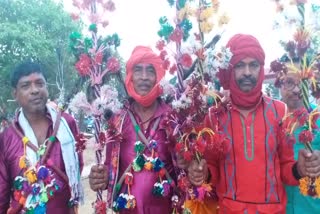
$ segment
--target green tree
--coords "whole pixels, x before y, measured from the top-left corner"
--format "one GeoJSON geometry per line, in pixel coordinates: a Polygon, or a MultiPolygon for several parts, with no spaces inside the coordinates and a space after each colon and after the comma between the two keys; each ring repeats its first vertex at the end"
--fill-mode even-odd
{"type": "Polygon", "coordinates": [[[0,91],[1,89],[0,100],[4,102],[11,98],[9,77],[11,71],[15,65],[25,59],[39,60],[43,65],[47,72],[49,87],[50,98],[54,99],[58,98],[59,94],[64,91],[68,94],[74,86],[77,79],[77,75],[73,65],[74,59],[72,55],[68,50],[69,34],[74,31],[79,31],[80,27],[77,23],[73,22],[69,14],[64,10],[62,2],[58,3],[52,0],[0,0],[0,91]]]}

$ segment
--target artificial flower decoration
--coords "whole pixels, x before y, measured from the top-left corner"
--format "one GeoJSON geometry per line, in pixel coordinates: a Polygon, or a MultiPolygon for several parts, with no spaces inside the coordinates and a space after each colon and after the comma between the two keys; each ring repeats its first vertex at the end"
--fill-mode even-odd
{"type": "MultiPolygon", "coordinates": [[[[172,109],[162,121],[172,139],[176,140],[175,152],[181,154],[183,158],[187,161],[195,160],[200,161],[203,157],[204,151],[209,149],[215,151],[218,157],[223,151],[224,137],[214,130],[202,125],[205,116],[208,112],[209,108],[218,104],[221,100],[220,96],[213,89],[209,82],[214,79],[217,71],[225,66],[228,66],[228,62],[232,55],[228,49],[216,51],[214,47],[220,38],[219,33],[206,43],[206,36],[213,31],[215,25],[220,27],[229,21],[225,13],[220,23],[215,23],[214,20],[219,20],[219,2],[202,0],[197,1],[185,0],[168,0],[170,6],[175,8],[176,12],[176,17],[172,23],[167,17],[161,17],[159,21],[160,27],[158,34],[161,38],[156,45],[164,62],[164,67],[174,76],[170,81],[162,80],[160,84],[165,95],[169,98],[172,109]]],[[[182,194],[174,195],[172,200],[173,202],[174,213],[180,212],[182,204],[181,201],[186,201],[180,197],[183,197],[188,200],[195,201],[203,201],[204,197],[209,195],[212,189],[209,184],[204,183],[200,190],[192,186],[185,175],[184,170],[181,170],[178,179],[178,187],[182,194]]],[[[163,191],[163,184],[159,181],[154,187],[154,191],[158,194],[163,191]]],[[[184,203],[183,212],[186,213],[191,210],[184,203]]]]}
{"type": "MultiPolygon", "coordinates": [[[[73,32],[70,36],[70,47],[76,59],[75,68],[82,79],[87,81],[87,88],[86,93],[80,92],[74,96],[69,105],[73,112],[77,114],[81,112],[94,119],[94,137],[96,145],[95,148],[97,164],[102,163],[102,153],[106,144],[112,142],[120,140],[120,135],[112,124],[108,122],[112,114],[116,112],[122,107],[118,99],[118,93],[114,86],[110,86],[110,78],[106,78],[107,75],[117,75],[118,78],[122,78],[120,73],[121,67],[120,60],[116,50],[120,45],[120,39],[117,33],[105,36],[101,36],[100,29],[108,26],[109,22],[107,19],[109,14],[115,10],[115,3],[111,0],[104,1],[100,0],[72,0],[74,8],[73,19],[84,18],[84,23],[89,21],[87,29],[87,35],[77,32],[73,32]]],[[[107,203],[103,201],[102,190],[97,191],[97,198],[93,205],[96,214],[105,214],[107,209],[107,203]]],[[[78,135],[77,138],[76,150],[80,152],[84,150],[86,146],[86,142],[83,135],[78,135]]],[[[123,206],[134,206],[134,202],[130,199],[130,203],[123,206]]]]}

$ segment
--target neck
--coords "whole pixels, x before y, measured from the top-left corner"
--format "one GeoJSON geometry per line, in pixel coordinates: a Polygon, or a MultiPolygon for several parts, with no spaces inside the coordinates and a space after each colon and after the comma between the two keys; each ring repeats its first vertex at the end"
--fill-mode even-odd
{"type": "Polygon", "coordinates": [[[157,100],[153,102],[150,106],[146,107],[145,107],[141,105],[137,102],[134,102],[134,110],[138,113],[154,112],[158,105],[158,101],[157,100]]]}
{"type": "Polygon", "coordinates": [[[302,104],[300,105],[299,105],[295,107],[291,107],[287,106],[288,108],[288,113],[291,113],[297,110],[297,109],[304,108],[304,105],[302,104]]]}
{"type": "Polygon", "coordinates": [[[36,122],[43,121],[45,118],[46,120],[45,114],[45,110],[41,112],[31,112],[33,113],[29,112],[23,111],[26,118],[30,124],[30,125],[33,124],[38,123],[36,122]]]}

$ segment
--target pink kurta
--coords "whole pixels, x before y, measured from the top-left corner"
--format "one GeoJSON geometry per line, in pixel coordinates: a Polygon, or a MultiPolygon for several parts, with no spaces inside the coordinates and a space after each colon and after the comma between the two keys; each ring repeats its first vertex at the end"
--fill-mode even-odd
{"type": "MultiPolygon", "coordinates": [[[[0,213],[2,214],[6,213],[9,207],[11,201],[13,207],[18,206],[17,202],[13,200],[11,188],[12,188],[15,177],[19,175],[20,170],[19,165],[19,159],[24,154],[23,144],[21,139],[11,125],[0,135],[0,213]]],[[[63,179],[56,175],[56,179],[58,182],[61,189],[55,193],[54,197],[47,202],[47,214],[56,214],[60,213],[67,214],[72,213],[70,208],[68,206],[68,202],[70,198],[70,191],[67,183],[63,179]]],[[[65,173],[65,170],[60,143],[57,141],[55,141],[52,148],[49,158],[54,162],[54,165],[58,167],[65,173]]],[[[62,117],[64,117],[68,124],[74,136],[78,135],[78,132],[75,120],[68,114],[62,113],[62,117]]],[[[48,137],[52,134],[53,130],[52,122],[50,117],[48,113],[48,118],[50,119],[51,123],[48,130],[47,137],[48,137]]],[[[79,155],[80,168],[82,171],[83,164],[83,160],[82,155],[79,155]]]]}
{"type": "MultiPolygon", "coordinates": [[[[131,194],[135,196],[137,203],[135,210],[128,210],[122,211],[119,213],[142,214],[156,214],[171,213],[171,195],[167,197],[157,197],[152,194],[153,185],[154,185],[158,178],[157,173],[143,169],[141,172],[133,172],[133,176],[134,182],[131,188],[131,194]]],[[[134,149],[134,144],[138,139],[134,127],[128,114],[124,116],[122,131],[123,140],[120,145],[119,171],[118,178],[119,179],[126,169],[136,156],[134,149]]],[[[173,167],[172,158],[170,150],[170,143],[168,142],[165,127],[162,126],[160,121],[160,124],[152,140],[156,140],[158,146],[157,151],[161,160],[165,163],[165,167],[173,178],[173,167]]],[[[147,130],[143,130],[140,118],[133,112],[137,122],[145,135],[148,139],[152,126],[158,117],[163,117],[166,112],[170,110],[168,106],[162,102],[158,107],[155,114],[150,123],[147,130]]],[[[111,155],[111,145],[108,146],[106,164],[110,169],[111,155]]],[[[144,155],[151,156],[151,152],[146,148],[144,155]]],[[[123,193],[126,185],[123,183],[120,193],[123,193]]]]}

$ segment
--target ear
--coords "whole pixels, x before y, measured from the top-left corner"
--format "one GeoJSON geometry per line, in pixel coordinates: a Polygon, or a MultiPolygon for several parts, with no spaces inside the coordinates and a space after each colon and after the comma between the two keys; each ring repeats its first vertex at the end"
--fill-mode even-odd
{"type": "Polygon", "coordinates": [[[11,93],[13,98],[16,100],[16,95],[17,97],[16,93],[17,95],[17,89],[15,87],[12,91],[12,93],[11,93]]]}

